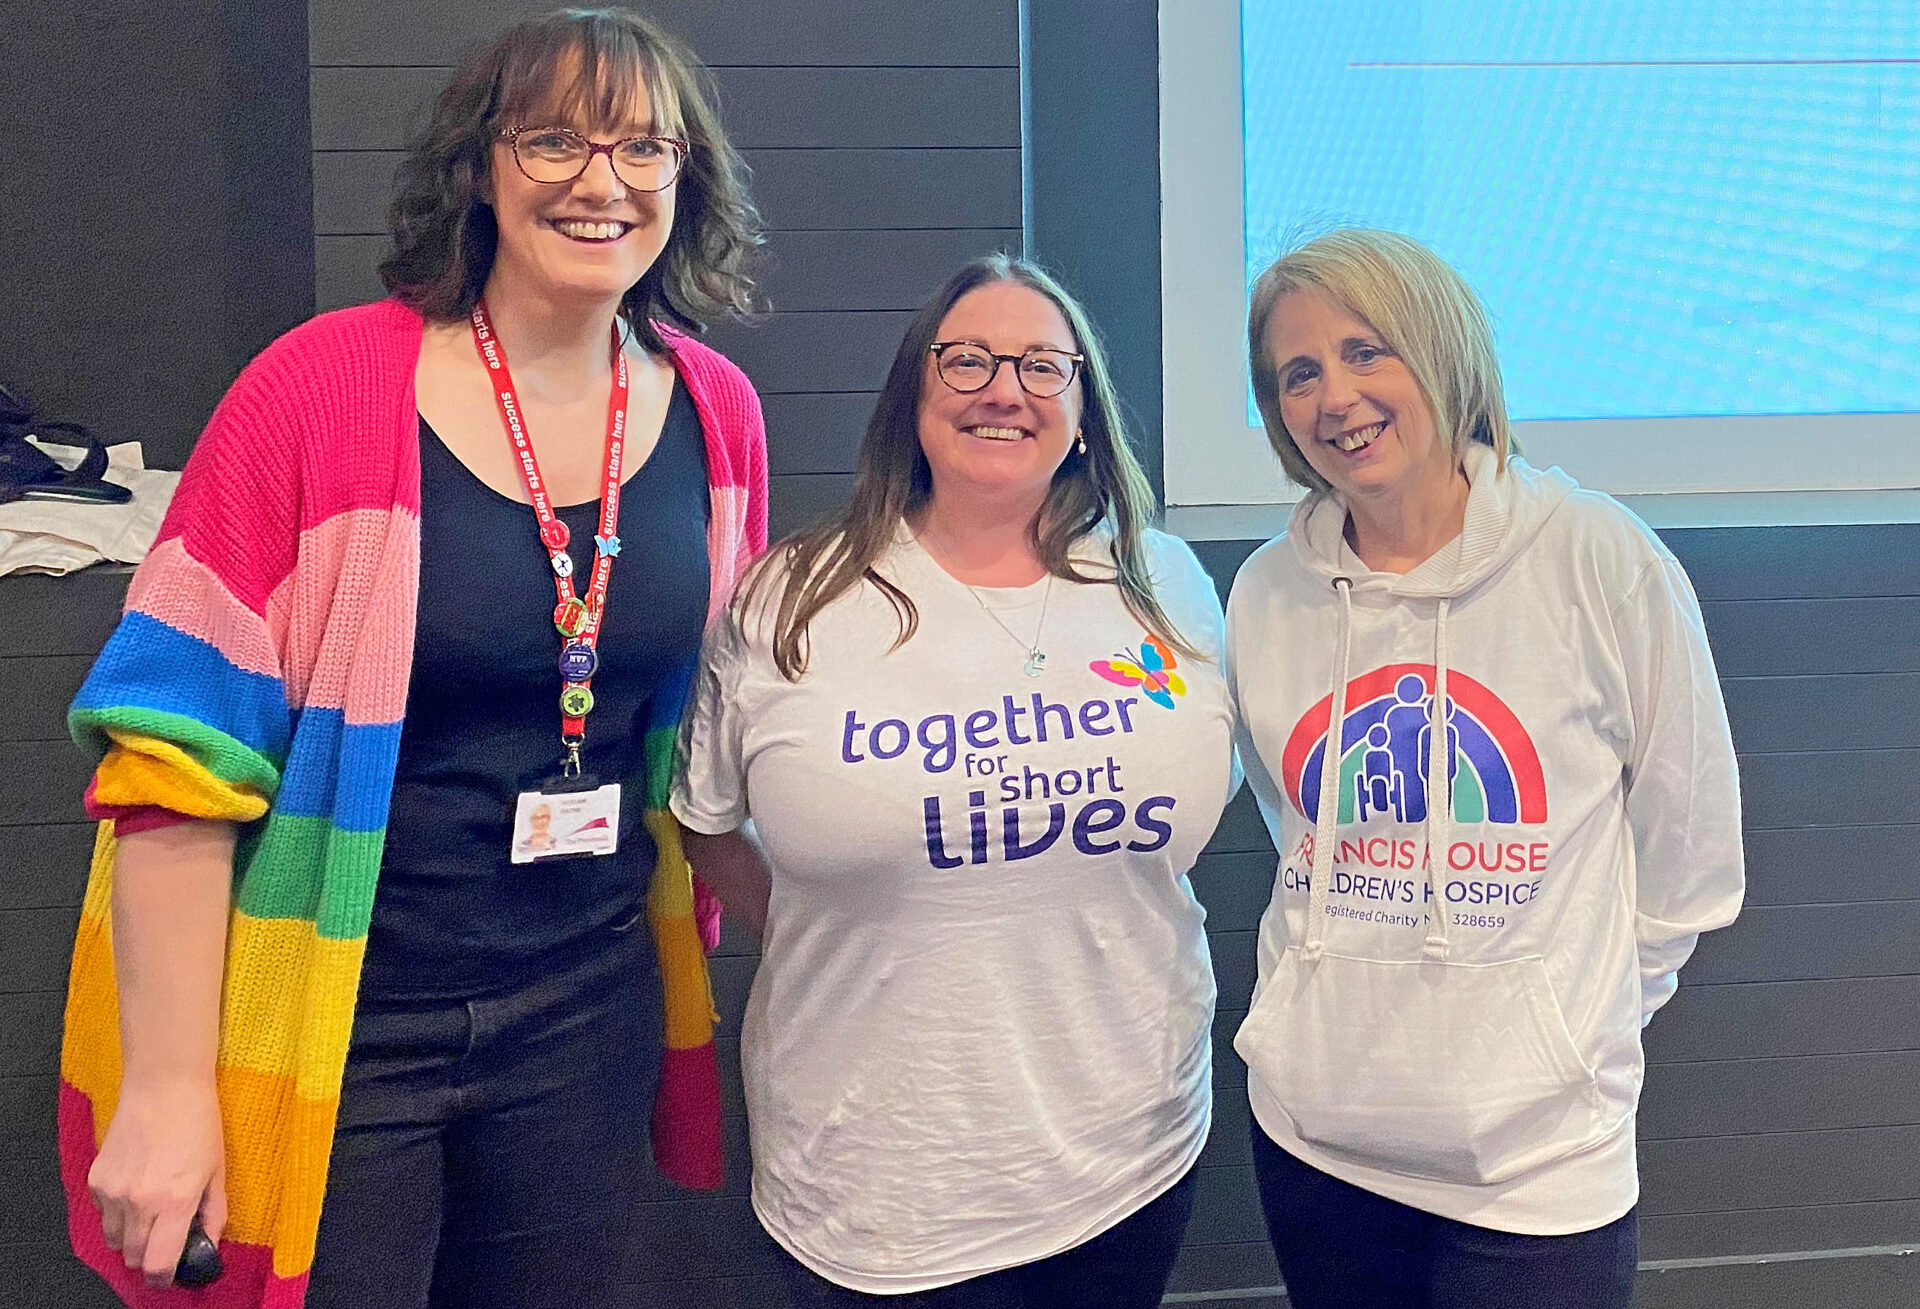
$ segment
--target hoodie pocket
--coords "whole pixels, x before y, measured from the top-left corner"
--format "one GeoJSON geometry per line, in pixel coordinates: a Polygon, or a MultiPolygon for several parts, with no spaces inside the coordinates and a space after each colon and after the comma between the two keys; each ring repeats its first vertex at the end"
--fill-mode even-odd
{"type": "Polygon", "coordinates": [[[1579,1056],[1538,957],[1493,964],[1391,963],[1324,955],[1316,964],[1303,963],[1295,947],[1281,957],[1234,1041],[1236,1049],[1284,1109],[1302,1140],[1354,1162],[1395,1173],[1460,1184],[1501,1183],[1586,1146],[1601,1135],[1602,1110],[1594,1075],[1579,1056]]]}

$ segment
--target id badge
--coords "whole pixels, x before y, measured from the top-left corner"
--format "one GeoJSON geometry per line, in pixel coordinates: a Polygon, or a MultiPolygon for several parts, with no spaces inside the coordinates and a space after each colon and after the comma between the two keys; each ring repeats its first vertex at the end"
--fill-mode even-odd
{"type": "Polygon", "coordinates": [[[554,858],[611,855],[618,848],[621,787],[619,783],[578,786],[563,790],[558,782],[545,789],[523,791],[518,795],[511,839],[510,858],[515,865],[554,858]]]}

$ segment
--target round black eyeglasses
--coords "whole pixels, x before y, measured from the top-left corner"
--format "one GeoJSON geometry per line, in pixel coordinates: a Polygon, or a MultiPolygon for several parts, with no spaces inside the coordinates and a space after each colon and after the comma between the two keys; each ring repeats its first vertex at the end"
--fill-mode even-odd
{"type": "Polygon", "coordinates": [[[953,390],[964,393],[977,392],[989,386],[1003,363],[1012,363],[1017,381],[1027,393],[1039,398],[1057,397],[1069,388],[1085,358],[1082,354],[1041,347],[1031,348],[1019,354],[996,354],[975,343],[958,341],[933,342],[930,347],[940,379],[953,390]]]}
{"type": "Polygon", "coordinates": [[[610,143],[596,143],[566,128],[515,126],[501,130],[498,135],[508,142],[520,171],[533,182],[544,184],[563,184],[577,179],[586,169],[595,155],[605,153],[622,184],[641,192],[659,192],[674,183],[689,154],[689,144],[681,138],[658,135],[635,136],[610,143]]]}

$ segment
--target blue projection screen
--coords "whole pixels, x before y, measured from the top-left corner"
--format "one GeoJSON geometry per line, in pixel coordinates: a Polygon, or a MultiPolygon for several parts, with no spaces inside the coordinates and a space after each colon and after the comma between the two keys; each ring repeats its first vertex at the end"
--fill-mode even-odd
{"type": "Polygon", "coordinates": [[[1220,504],[1291,498],[1243,489],[1274,477],[1250,404],[1243,358],[1229,378],[1227,352],[1243,353],[1246,285],[1282,247],[1330,226],[1357,224],[1404,230],[1433,246],[1474,284],[1492,314],[1513,416],[1529,449],[1608,489],[1633,492],[1920,486],[1920,0],[1352,0],[1339,6],[1283,0],[1163,0],[1163,280],[1167,287],[1168,489],[1175,504],[1220,504]],[[1231,421],[1210,391],[1237,385],[1231,421]]]}
{"type": "Polygon", "coordinates": [[[1473,282],[1497,320],[1513,418],[1551,419],[1920,411],[1920,4],[1913,0],[1770,3],[1766,0],[1425,0],[1361,0],[1329,7],[1247,0],[1242,7],[1246,252],[1252,277],[1290,230],[1322,218],[1405,230],[1434,246],[1473,282]]]}

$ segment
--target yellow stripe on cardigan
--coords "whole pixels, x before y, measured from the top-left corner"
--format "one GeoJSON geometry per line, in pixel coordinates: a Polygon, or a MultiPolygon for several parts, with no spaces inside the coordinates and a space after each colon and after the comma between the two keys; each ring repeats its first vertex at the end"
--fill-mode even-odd
{"type": "Polygon", "coordinates": [[[644,818],[657,846],[658,858],[647,900],[663,981],[666,1045],[672,1049],[695,1049],[711,1044],[713,1027],[718,1021],[704,949],[694,917],[691,870],[683,854],[678,823],[668,811],[647,809],[644,818]]]}
{"type": "Polygon", "coordinates": [[[260,818],[267,811],[268,800],[253,787],[235,786],[223,780],[178,747],[165,741],[122,730],[108,729],[114,742],[96,771],[94,795],[98,802],[112,806],[156,805],[190,817],[245,822],[260,818]]]}
{"type": "Polygon", "coordinates": [[[230,1208],[226,1239],[272,1246],[274,1271],[280,1277],[298,1276],[311,1266],[338,1108],[338,1094],[315,1100],[298,1094],[289,1077],[223,1066],[216,1070],[226,1136],[227,1186],[230,1208]]]}
{"type": "Polygon", "coordinates": [[[116,1107],[122,1075],[118,1022],[118,993],[112,953],[111,908],[112,868],[117,846],[111,821],[98,824],[94,853],[73,950],[65,1014],[65,1035],[61,1055],[61,1078],[89,1099],[93,1107],[95,1146],[97,1150],[116,1107]]]}
{"type": "Polygon", "coordinates": [[[291,1078],[299,1095],[314,1101],[338,1094],[347,1053],[366,938],[343,940],[320,937],[311,921],[286,918],[260,919],[236,909],[231,915],[218,1063],[222,1066],[291,1078]]]}

